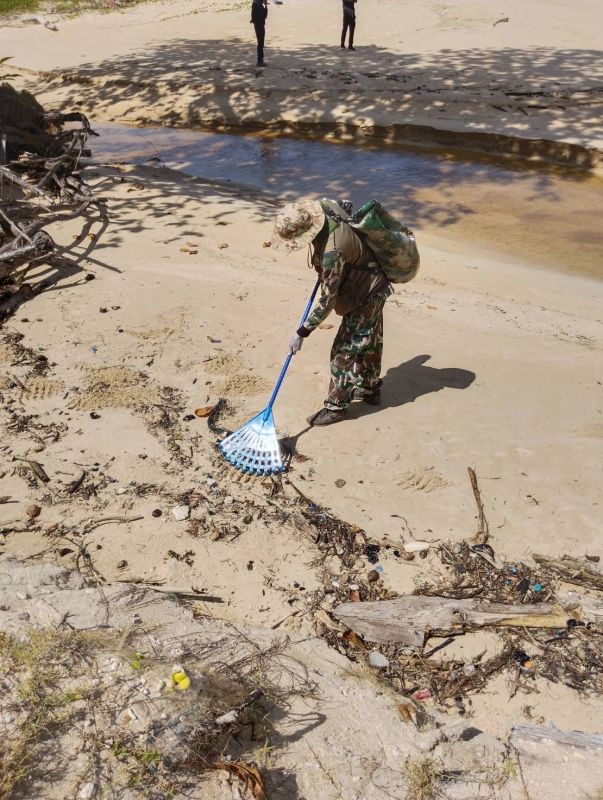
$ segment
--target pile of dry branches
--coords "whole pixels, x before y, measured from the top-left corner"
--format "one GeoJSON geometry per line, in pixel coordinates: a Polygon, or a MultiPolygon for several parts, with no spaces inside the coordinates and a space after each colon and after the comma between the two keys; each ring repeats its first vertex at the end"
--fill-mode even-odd
{"type": "MultiPolygon", "coordinates": [[[[33,289],[24,284],[25,277],[32,268],[44,263],[60,267],[63,261],[60,251],[47,229],[53,223],[77,217],[85,213],[92,204],[104,215],[104,210],[80,174],[82,158],[90,154],[87,148],[88,137],[94,134],[86,117],[78,112],[63,114],[56,112],[44,113],[40,122],[38,113],[30,120],[21,108],[17,118],[7,132],[0,130],[3,141],[2,154],[7,153],[14,156],[7,164],[0,162],[0,321],[12,311],[33,289]],[[10,141],[11,131],[26,129],[27,135],[24,140],[14,134],[15,141],[10,141]],[[65,124],[79,122],[79,127],[66,129],[65,124]]],[[[0,87],[2,96],[11,89],[5,85],[0,87]]]]}

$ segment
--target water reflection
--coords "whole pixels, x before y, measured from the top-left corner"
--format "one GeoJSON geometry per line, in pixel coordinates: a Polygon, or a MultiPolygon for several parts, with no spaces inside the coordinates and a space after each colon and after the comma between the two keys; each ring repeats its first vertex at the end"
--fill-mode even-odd
{"type": "Polygon", "coordinates": [[[228,181],[274,192],[283,197],[342,195],[359,204],[372,197],[379,197],[414,229],[446,227],[448,237],[469,239],[515,256],[525,257],[545,266],[603,277],[603,252],[600,221],[603,217],[603,182],[599,177],[550,169],[526,169],[517,164],[500,164],[487,159],[465,160],[442,153],[428,153],[286,138],[243,136],[174,129],[138,129],[115,125],[100,125],[94,148],[94,158],[143,162],[160,159],[166,166],[212,180],[228,181]]]}

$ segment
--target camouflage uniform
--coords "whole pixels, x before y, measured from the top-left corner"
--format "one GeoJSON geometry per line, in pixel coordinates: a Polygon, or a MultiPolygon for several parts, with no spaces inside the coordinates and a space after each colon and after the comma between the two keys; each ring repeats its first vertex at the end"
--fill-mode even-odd
{"type": "Polygon", "coordinates": [[[359,394],[371,394],[383,384],[380,378],[383,344],[383,307],[387,298],[391,292],[391,288],[388,293],[379,295],[356,310],[344,315],[331,350],[331,378],[328,394],[324,404],[328,410],[343,410],[348,406],[355,392],[359,394]]]}
{"type": "Polygon", "coordinates": [[[329,219],[328,239],[321,254],[320,249],[315,252],[315,263],[320,266],[321,295],[306,323],[297,331],[300,336],[306,336],[323,322],[333,309],[344,316],[331,350],[331,380],[328,395],[324,405],[329,410],[344,410],[350,403],[355,391],[369,395],[381,386],[380,374],[383,343],[383,305],[393,290],[388,280],[376,265],[366,266],[372,257],[360,238],[348,226],[329,219]]]}

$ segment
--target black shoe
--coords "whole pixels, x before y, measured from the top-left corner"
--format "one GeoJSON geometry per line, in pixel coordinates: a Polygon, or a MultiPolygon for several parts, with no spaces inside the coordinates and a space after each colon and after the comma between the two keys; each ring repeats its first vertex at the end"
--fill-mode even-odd
{"type": "Polygon", "coordinates": [[[341,43],[340,47],[341,49],[345,49],[345,44],[343,43],[341,43]]]}
{"type": "Polygon", "coordinates": [[[355,47],[351,45],[349,45],[348,48],[351,51],[355,51],[355,47]]]}
{"type": "Polygon", "coordinates": [[[333,424],[343,420],[347,413],[346,409],[335,411],[324,408],[307,418],[307,421],[310,426],[325,426],[333,424]]]}
{"type": "Polygon", "coordinates": [[[354,399],[358,399],[368,404],[373,406],[377,406],[381,405],[381,389],[379,388],[369,393],[364,393],[360,391],[356,390],[354,394],[354,399]]]}
{"type": "Polygon", "coordinates": [[[266,67],[266,63],[263,61],[258,61],[256,65],[256,67],[266,67]]]}

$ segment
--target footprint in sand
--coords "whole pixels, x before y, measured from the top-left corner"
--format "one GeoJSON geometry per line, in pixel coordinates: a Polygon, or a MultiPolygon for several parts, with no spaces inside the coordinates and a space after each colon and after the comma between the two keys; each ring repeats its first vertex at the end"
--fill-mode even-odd
{"type": "Polygon", "coordinates": [[[25,384],[25,390],[21,390],[20,397],[21,401],[32,400],[43,400],[52,397],[65,388],[65,386],[62,382],[49,380],[42,377],[33,376],[28,378],[25,384]]]}
{"type": "Polygon", "coordinates": [[[429,493],[446,487],[450,485],[443,475],[436,470],[434,466],[422,466],[410,470],[404,474],[398,484],[404,489],[411,491],[420,491],[429,493]]]}
{"type": "Polygon", "coordinates": [[[71,400],[69,407],[78,410],[86,410],[102,408],[126,408],[135,409],[161,402],[159,387],[149,383],[146,375],[140,371],[121,366],[106,366],[108,367],[92,368],[86,367],[86,375],[84,379],[84,391],[71,400]]]}

